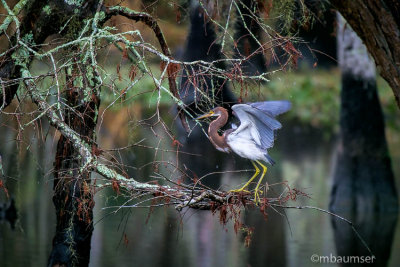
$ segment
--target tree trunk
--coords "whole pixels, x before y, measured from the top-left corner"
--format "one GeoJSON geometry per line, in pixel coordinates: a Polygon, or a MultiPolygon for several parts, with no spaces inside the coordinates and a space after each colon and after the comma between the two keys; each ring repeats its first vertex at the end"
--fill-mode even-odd
{"type": "Polygon", "coordinates": [[[364,45],[350,27],[346,26],[343,19],[339,16],[338,31],[337,35],[338,41],[339,62],[342,72],[341,109],[340,119],[341,133],[341,141],[332,192],[331,207],[335,210],[349,209],[360,212],[368,212],[397,211],[397,198],[390,158],[385,137],[383,117],[376,89],[375,70],[374,64],[369,58],[364,45]]]}
{"type": "MultiPolygon", "coordinates": [[[[61,136],[58,142],[55,163],[55,173],[53,202],[55,206],[57,219],[56,232],[53,242],[53,247],[48,262],[48,266],[88,266],[90,254],[90,245],[93,228],[93,193],[91,189],[90,173],[84,165],[84,160],[66,137],[61,136]]],[[[21,78],[21,68],[29,69],[30,62],[32,57],[25,57],[25,62],[19,62],[18,55],[14,58],[14,54],[18,49],[18,33],[20,39],[32,39],[32,43],[38,50],[50,35],[59,34],[67,41],[76,40],[86,24],[85,20],[94,16],[100,2],[96,0],[82,1],[51,1],[38,0],[27,2],[20,25],[17,32],[10,40],[10,47],[17,47],[8,51],[0,61],[0,77],[5,80],[21,78]]],[[[74,48],[64,52],[74,55],[74,63],[67,74],[66,95],[66,109],[64,113],[65,122],[88,144],[95,145],[95,130],[100,100],[96,88],[97,84],[95,78],[88,77],[96,77],[92,65],[79,53],[79,44],[74,48]]],[[[1,110],[10,104],[16,94],[19,84],[6,85],[0,92],[1,110]]]]}
{"type": "Polygon", "coordinates": [[[331,206],[336,209],[349,208],[356,210],[384,211],[389,210],[397,210],[397,197],[391,163],[384,132],[384,121],[376,89],[375,70],[373,62],[369,59],[366,49],[360,40],[350,27],[346,26],[343,19],[339,16],[338,39],[339,62],[342,72],[341,111],[340,119],[341,131],[341,142],[339,156],[334,181],[331,206]]]}
{"type": "MultiPolygon", "coordinates": [[[[55,164],[55,173],[53,202],[55,206],[57,219],[56,232],[53,242],[53,248],[48,262],[48,266],[88,266],[90,254],[90,245],[93,228],[93,193],[91,189],[90,173],[84,165],[84,160],[66,137],[61,136],[58,143],[55,164]]],[[[21,1],[13,7],[9,7],[15,15],[21,14],[21,20],[14,35],[10,39],[9,50],[0,60],[0,78],[5,81],[17,79],[23,75],[22,70],[28,71],[34,49],[39,49],[48,37],[55,34],[61,35],[66,41],[76,40],[86,24],[85,19],[90,19],[96,12],[100,1],[96,0],[80,1],[65,1],[57,0],[53,1],[38,0],[26,2],[21,1]],[[22,40],[26,40],[34,47],[27,54],[19,55],[22,40]]],[[[66,98],[65,122],[87,143],[93,146],[95,142],[95,129],[100,101],[93,66],[79,52],[79,44],[73,48],[65,48],[65,53],[69,53],[75,62],[67,74],[66,98]]],[[[19,87],[18,83],[12,82],[4,86],[0,92],[0,110],[8,106],[14,98],[19,87]]]]}
{"type": "MultiPolygon", "coordinates": [[[[88,266],[90,257],[91,239],[93,228],[93,221],[94,193],[91,186],[90,173],[83,168],[83,159],[79,156],[79,152],[75,150],[70,141],[63,136],[58,140],[55,163],[55,169],[54,192],[53,200],[56,210],[57,219],[56,232],[53,242],[53,248],[49,258],[49,266],[53,266],[65,264],[67,266],[88,266]]],[[[84,88],[76,87],[74,78],[84,74],[84,81],[86,78],[86,73],[78,73],[86,67],[76,61],[71,75],[67,75],[67,105],[74,108],[74,110],[65,110],[65,122],[88,143],[94,146],[95,135],[100,97],[93,88],[90,97],[84,97],[84,88]],[[83,99],[91,99],[88,101],[83,101],[83,99]]]]}
{"type": "MultiPolygon", "coordinates": [[[[342,72],[341,109],[340,119],[341,133],[341,141],[333,181],[330,209],[352,221],[376,257],[374,264],[385,266],[389,258],[393,236],[397,218],[398,204],[390,158],[385,137],[383,117],[376,89],[375,70],[374,64],[369,58],[365,47],[357,36],[348,25],[346,26],[343,18],[339,14],[338,19],[338,42],[339,62],[342,72]]],[[[338,255],[345,256],[370,256],[370,253],[355,235],[352,229],[338,220],[333,219],[334,234],[338,255]]]]}
{"type": "Polygon", "coordinates": [[[346,20],[361,39],[374,59],[378,70],[381,76],[388,82],[392,89],[398,106],[400,108],[400,17],[400,1],[396,0],[329,0],[346,20]]]}

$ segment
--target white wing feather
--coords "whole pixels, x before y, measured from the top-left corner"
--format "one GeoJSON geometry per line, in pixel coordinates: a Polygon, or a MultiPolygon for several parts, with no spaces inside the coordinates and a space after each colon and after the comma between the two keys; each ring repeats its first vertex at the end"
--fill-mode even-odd
{"type": "Polygon", "coordinates": [[[291,105],[289,101],[265,101],[263,102],[259,102],[244,104],[237,104],[232,106],[234,113],[240,121],[241,123],[239,127],[231,133],[232,137],[243,139],[249,139],[249,136],[259,148],[266,150],[273,146],[275,137],[274,131],[281,128],[283,126],[274,117],[289,110],[291,105]]]}

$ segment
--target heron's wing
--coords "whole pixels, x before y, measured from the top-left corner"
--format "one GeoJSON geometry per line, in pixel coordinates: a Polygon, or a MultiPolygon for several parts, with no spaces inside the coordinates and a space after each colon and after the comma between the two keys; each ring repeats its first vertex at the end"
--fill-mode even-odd
{"type": "Polygon", "coordinates": [[[250,138],[260,147],[265,150],[273,146],[275,137],[273,132],[283,126],[274,117],[290,109],[290,101],[267,101],[265,102],[260,102],[245,104],[237,104],[231,107],[241,123],[239,127],[233,132],[236,136],[249,139],[250,138]],[[267,106],[271,102],[271,107],[267,106]]]}
{"type": "Polygon", "coordinates": [[[274,117],[287,111],[291,108],[291,102],[286,100],[280,100],[276,101],[265,101],[261,102],[247,103],[247,104],[268,114],[269,116],[274,117]]]}

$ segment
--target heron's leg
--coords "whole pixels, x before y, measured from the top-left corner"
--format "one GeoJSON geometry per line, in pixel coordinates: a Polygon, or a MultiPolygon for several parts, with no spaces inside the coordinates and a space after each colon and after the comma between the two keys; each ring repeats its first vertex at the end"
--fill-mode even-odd
{"type": "Polygon", "coordinates": [[[251,182],[255,179],[260,172],[260,170],[256,164],[253,162],[255,161],[251,161],[251,162],[255,168],[255,172],[253,176],[240,188],[238,189],[228,191],[231,192],[240,192],[245,191],[245,188],[247,188],[251,182]]]}
{"type": "Polygon", "coordinates": [[[255,189],[254,197],[254,201],[256,204],[261,201],[260,200],[260,199],[258,191],[259,191],[259,188],[264,177],[267,171],[267,167],[259,161],[258,160],[256,161],[263,169],[263,171],[259,180],[255,189]]]}

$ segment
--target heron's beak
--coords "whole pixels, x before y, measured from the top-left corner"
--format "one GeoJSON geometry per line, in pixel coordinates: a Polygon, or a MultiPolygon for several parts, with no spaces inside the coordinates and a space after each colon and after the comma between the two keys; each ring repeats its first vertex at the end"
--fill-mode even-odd
{"type": "Polygon", "coordinates": [[[209,117],[215,116],[215,113],[212,111],[209,112],[204,114],[196,118],[195,119],[195,120],[199,120],[209,117]]]}

